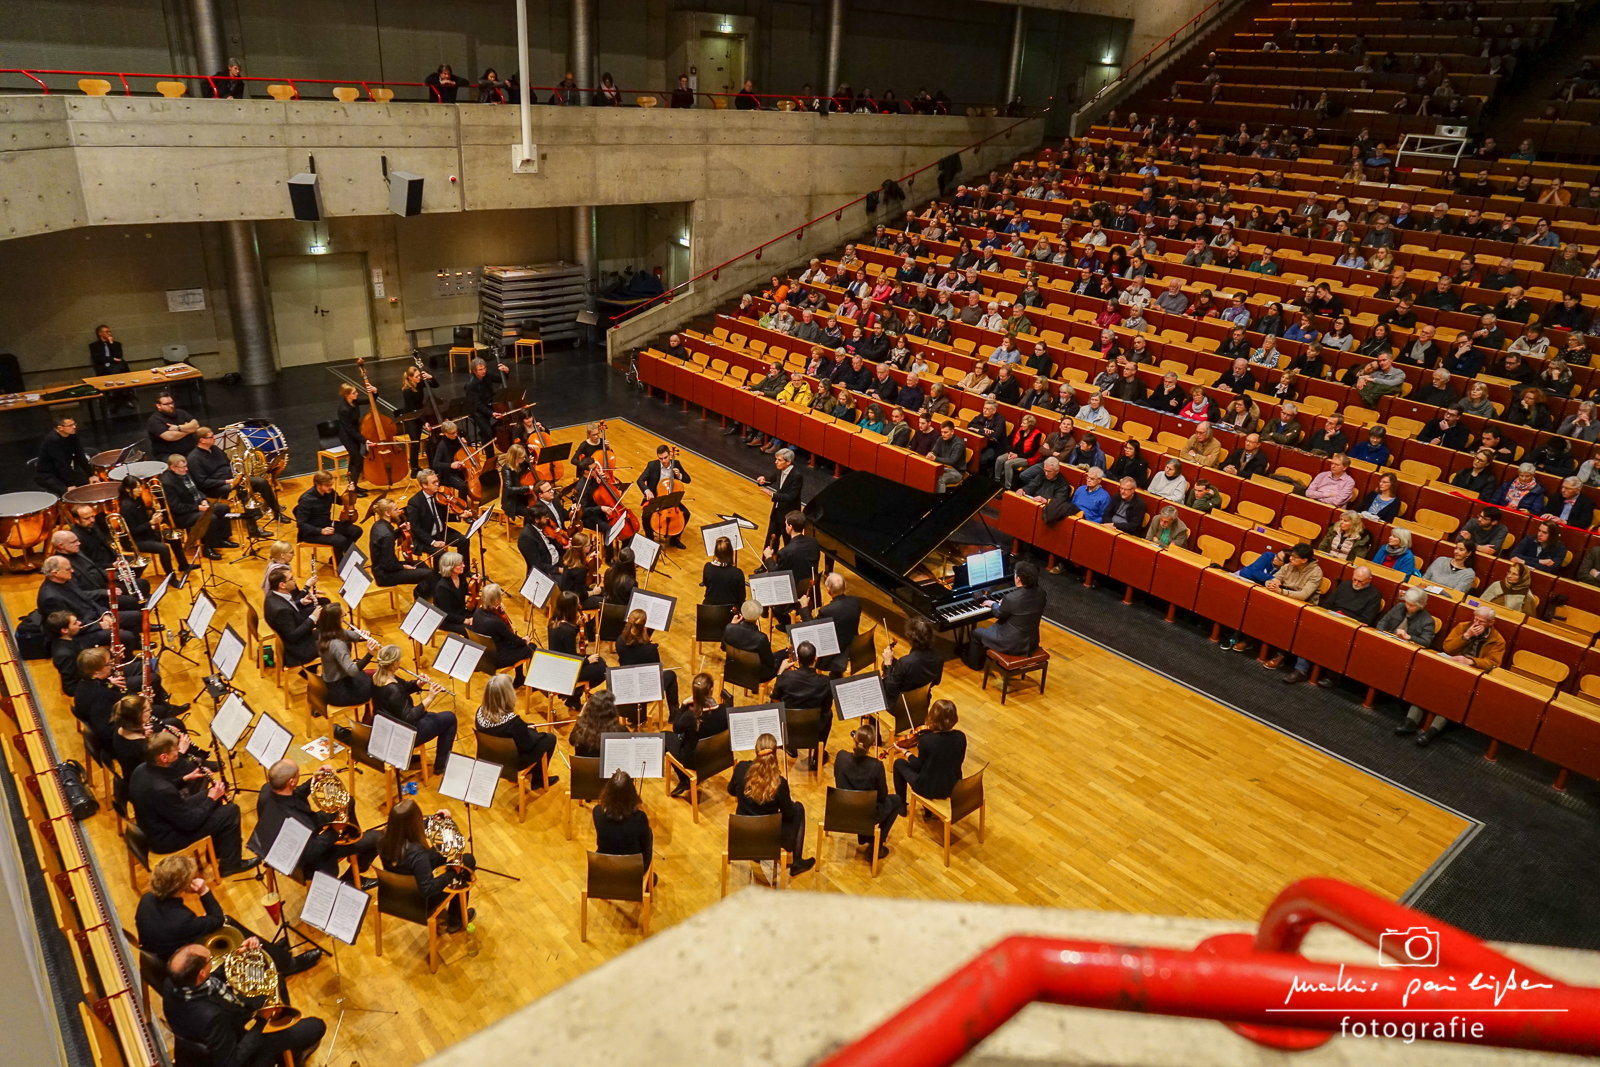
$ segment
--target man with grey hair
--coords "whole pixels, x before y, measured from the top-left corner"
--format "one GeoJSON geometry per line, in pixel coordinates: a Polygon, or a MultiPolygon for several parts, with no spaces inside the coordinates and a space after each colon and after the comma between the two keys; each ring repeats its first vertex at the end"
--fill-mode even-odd
{"type": "Polygon", "coordinates": [[[1154,301],[1156,307],[1167,314],[1180,315],[1187,310],[1189,302],[1182,292],[1182,279],[1175,277],[1168,279],[1166,289],[1154,301]]]}
{"type": "Polygon", "coordinates": [[[110,627],[121,623],[123,645],[134,645],[138,643],[137,629],[142,620],[139,612],[113,613],[99,597],[94,597],[74,579],[74,564],[64,556],[52,555],[45,560],[41,568],[44,580],[37,593],[36,606],[42,618],[47,619],[55,612],[64,611],[77,617],[89,633],[76,639],[80,648],[110,643],[110,627]]]}
{"type": "MultiPolygon", "coordinates": [[[[1485,604],[1476,608],[1471,619],[1457,624],[1442,641],[1442,652],[1451,659],[1482,672],[1500,667],[1506,653],[1506,642],[1494,626],[1496,615],[1493,608],[1485,604]]],[[[1415,733],[1417,746],[1425,747],[1449,726],[1449,720],[1436,715],[1426,729],[1419,729],[1428,711],[1413,703],[1408,710],[1406,721],[1395,728],[1395,734],[1403,736],[1415,733]]]]}
{"type": "MultiPolygon", "coordinates": [[[[378,855],[380,835],[378,830],[358,831],[353,795],[345,811],[332,813],[315,810],[309,802],[312,781],[300,782],[300,766],[295,761],[283,758],[272,765],[258,794],[256,808],[258,822],[252,837],[251,848],[262,856],[270,851],[288,820],[294,820],[311,831],[311,837],[306,841],[297,866],[307,876],[317,872],[339,878],[339,860],[349,858],[352,862],[351,879],[358,879],[363,890],[375,889],[377,880],[362,875],[378,855]]],[[[337,772],[331,764],[324,764],[318,772],[337,772]]]]}
{"type": "Polygon", "coordinates": [[[796,453],[790,448],[781,448],[774,455],[775,474],[770,478],[764,474],[756,479],[757,486],[771,497],[772,507],[764,545],[772,545],[776,539],[783,538],[782,543],[787,543],[784,525],[785,516],[791,511],[801,510],[802,476],[793,466],[796,453]]]}
{"type": "MultiPolygon", "coordinates": [[[[1339,583],[1319,604],[1324,610],[1353,619],[1365,625],[1374,625],[1382,608],[1381,592],[1372,584],[1372,571],[1366,566],[1357,566],[1352,572],[1351,578],[1339,583]]],[[[1290,672],[1283,679],[1284,684],[1297,684],[1306,680],[1312,669],[1312,662],[1304,657],[1297,657],[1290,672]]],[[[1319,679],[1318,684],[1327,687],[1337,683],[1340,675],[1330,671],[1327,677],[1319,679]]],[[[1422,593],[1422,602],[1426,604],[1427,594],[1422,593]]]]}

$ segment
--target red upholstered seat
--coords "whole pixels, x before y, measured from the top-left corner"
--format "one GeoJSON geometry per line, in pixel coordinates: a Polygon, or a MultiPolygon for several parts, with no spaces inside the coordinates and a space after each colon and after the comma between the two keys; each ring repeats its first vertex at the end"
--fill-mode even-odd
{"type": "Polygon", "coordinates": [[[1345,672],[1350,679],[1383,692],[1398,696],[1404,691],[1414,660],[1420,651],[1417,645],[1371,628],[1362,628],[1355,633],[1351,646],[1345,672]]]}
{"type": "Polygon", "coordinates": [[[826,421],[811,415],[801,419],[797,439],[793,439],[801,449],[819,457],[824,456],[824,442],[826,421]]]}
{"type": "Polygon", "coordinates": [[[1555,693],[1555,687],[1497,668],[1485,674],[1480,678],[1467,711],[1465,725],[1494,739],[1525,750],[1531,747],[1546,707],[1555,693]]]}
{"type": "Polygon", "coordinates": [[[1600,781],[1600,707],[1573,694],[1558,693],[1545,710],[1544,717],[1530,750],[1535,755],[1548,760],[1563,768],[1600,781]]]}
{"type": "Polygon", "coordinates": [[[1244,619],[1246,604],[1254,585],[1248,581],[1216,568],[1210,568],[1201,575],[1199,594],[1196,600],[1194,610],[1223,628],[1234,629],[1239,627],[1244,619]]]}
{"type": "Polygon", "coordinates": [[[1156,559],[1149,592],[1175,608],[1187,611],[1194,610],[1200,588],[1202,576],[1210,562],[1204,557],[1184,549],[1169,549],[1159,553],[1156,559]]]}
{"type": "Polygon", "coordinates": [[[779,407],[775,414],[775,435],[783,441],[792,444],[797,441],[801,433],[800,426],[802,418],[801,410],[787,404],[779,407]]]}
{"type": "Polygon", "coordinates": [[[850,442],[859,435],[853,427],[846,424],[833,423],[825,426],[824,435],[824,457],[830,461],[839,464],[848,464],[850,442]]]}
{"type": "Polygon", "coordinates": [[[774,401],[758,395],[751,394],[752,408],[748,425],[762,433],[771,435],[776,432],[777,416],[781,407],[774,401]]]}
{"type": "Polygon", "coordinates": [[[938,473],[942,469],[940,464],[925,457],[907,453],[905,464],[905,481],[908,486],[927,492],[936,491],[938,473]]]}
{"type": "Polygon", "coordinates": [[[659,387],[661,372],[661,357],[653,355],[645,350],[638,354],[638,364],[640,381],[648,386],[659,387]]]}
{"type": "Polygon", "coordinates": [[[1035,532],[1042,509],[1042,505],[1014,491],[1008,491],[1001,495],[997,526],[1003,533],[1029,544],[1035,543],[1035,532]]]}
{"type": "Polygon", "coordinates": [[[1415,657],[1401,698],[1408,702],[1458,723],[1463,722],[1481,674],[1475,668],[1457,662],[1441,654],[1429,651],[1415,657]]]}
{"type": "Polygon", "coordinates": [[[1289,651],[1308,660],[1316,665],[1341,674],[1345,673],[1351,655],[1351,651],[1361,624],[1355,620],[1315,608],[1308,608],[1300,614],[1294,638],[1289,647],[1289,651]]]}
{"type": "Polygon", "coordinates": [[[1073,539],[1069,560],[1093,573],[1106,574],[1109,570],[1113,548],[1118,535],[1113,528],[1091,522],[1079,520],[1073,539]]]}
{"type": "Polygon", "coordinates": [[[733,391],[729,413],[730,418],[748,427],[751,423],[752,412],[754,405],[755,395],[747,389],[739,388],[733,391]]]}
{"type": "Polygon", "coordinates": [[[1251,589],[1241,628],[1245,634],[1279,648],[1286,648],[1291,644],[1298,625],[1299,616],[1306,606],[1303,602],[1271,591],[1260,585],[1251,589]]]}
{"type": "Polygon", "coordinates": [[[1063,560],[1070,558],[1078,527],[1089,525],[1076,516],[1061,519],[1053,524],[1045,523],[1041,509],[1035,532],[1037,547],[1063,560]]]}
{"type": "Polygon", "coordinates": [[[878,475],[896,482],[904,482],[908,452],[903,448],[883,444],[878,448],[876,471],[878,475]]]}
{"type": "Polygon", "coordinates": [[[1154,570],[1160,551],[1154,544],[1124,533],[1115,539],[1108,575],[1114,580],[1124,583],[1132,589],[1147,591],[1152,587],[1154,570]]]}

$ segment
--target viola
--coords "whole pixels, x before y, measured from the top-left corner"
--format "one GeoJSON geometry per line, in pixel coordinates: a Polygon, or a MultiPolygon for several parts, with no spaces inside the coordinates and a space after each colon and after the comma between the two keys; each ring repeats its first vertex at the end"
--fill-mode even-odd
{"type": "Polygon", "coordinates": [[[482,581],[482,576],[476,573],[471,573],[468,578],[468,582],[464,605],[467,612],[476,612],[480,602],[482,581]]]}
{"type": "Polygon", "coordinates": [[[403,558],[407,564],[415,563],[411,533],[411,526],[408,521],[400,525],[401,534],[400,541],[403,558]]]}
{"type": "MultiPolygon", "coordinates": [[[[476,518],[476,509],[470,504],[461,498],[454,488],[440,485],[436,492],[435,501],[442,503],[453,515],[468,521],[476,518]]],[[[407,537],[409,537],[409,524],[407,524],[407,537]]]]}
{"type": "Polygon", "coordinates": [[[358,494],[353,478],[351,484],[340,496],[341,509],[337,521],[354,524],[357,520],[357,506],[358,494]]]}

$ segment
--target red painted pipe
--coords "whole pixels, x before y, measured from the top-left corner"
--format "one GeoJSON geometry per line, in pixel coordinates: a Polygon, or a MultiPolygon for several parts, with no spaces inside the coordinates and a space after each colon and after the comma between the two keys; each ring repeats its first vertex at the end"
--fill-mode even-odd
{"type": "Polygon", "coordinates": [[[822,1061],[825,1067],[944,1067],[955,1062],[1030,1002],[1211,1019],[1237,1025],[1248,1038],[1279,1048],[1310,1048],[1339,1033],[1371,1034],[1439,1040],[1590,1055],[1600,1054],[1600,990],[1568,986],[1504,957],[1470,935],[1357,888],[1326,878],[1293,883],[1272,903],[1254,939],[1242,934],[1215,938],[1190,951],[1031,937],[1010,937],[987,950],[866,1036],[822,1061]],[[1395,956],[1400,951],[1385,934],[1426,926],[1429,938],[1411,943],[1416,951],[1436,936],[1438,967],[1350,966],[1311,961],[1291,951],[1317,922],[1331,922],[1395,956]],[[1514,979],[1517,987],[1496,1000],[1494,984],[1514,979]]]}

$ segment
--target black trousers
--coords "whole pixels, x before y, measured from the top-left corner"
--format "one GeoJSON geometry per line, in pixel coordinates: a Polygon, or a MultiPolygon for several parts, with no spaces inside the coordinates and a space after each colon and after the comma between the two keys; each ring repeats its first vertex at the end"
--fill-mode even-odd
{"type": "Polygon", "coordinates": [[[321,1018],[308,1017],[282,1030],[263,1033],[259,1050],[249,1062],[249,1067],[279,1067],[283,1051],[294,1053],[296,1065],[303,1067],[310,1064],[313,1054],[327,1032],[326,1024],[321,1018]]]}
{"type": "Polygon", "coordinates": [[[352,706],[366,703],[372,697],[373,685],[371,677],[362,671],[353,676],[340,679],[327,685],[327,702],[329,706],[352,706]]]}
{"type": "Polygon", "coordinates": [[[160,853],[177,852],[208,836],[212,838],[219,864],[225,868],[236,867],[242,858],[241,813],[239,806],[233,803],[219,803],[211,812],[199,829],[189,834],[171,833],[150,836],[150,847],[160,853]]]}
{"type": "Polygon", "coordinates": [[[147,553],[156,557],[160,562],[163,569],[170,574],[174,572],[174,562],[172,553],[167,543],[162,541],[158,538],[149,538],[135,541],[135,546],[142,553],[147,553]]]}
{"type": "MultiPolygon", "coordinates": [[[[207,547],[215,549],[228,539],[231,529],[231,523],[222,517],[222,512],[226,511],[226,507],[220,508],[214,506],[211,510],[212,518],[210,523],[202,537],[202,544],[207,547]]],[[[197,516],[184,530],[190,529],[201,519],[197,516]]]]}
{"type": "Polygon", "coordinates": [[[334,520],[331,525],[334,532],[330,534],[313,534],[299,533],[300,542],[333,546],[337,562],[342,559],[351,545],[360,539],[362,532],[361,528],[355,524],[334,520]]]}
{"type": "Polygon", "coordinates": [[[401,566],[399,570],[374,574],[375,584],[381,588],[386,588],[404,585],[415,585],[429,580],[435,576],[435,571],[425,567],[417,567],[401,566]]]}
{"type": "Polygon", "coordinates": [[[333,878],[338,876],[338,864],[340,860],[353,857],[356,868],[364,872],[377,858],[382,833],[376,829],[367,831],[356,841],[346,844],[335,843],[333,833],[325,830],[317,834],[308,845],[300,866],[307,872],[322,872],[333,878]]]}
{"type": "Polygon", "coordinates": [[[358,436],[352,437],[340,429],[338,436],[347,453],[347,465],[349,484],[353,485],[358,484],[363,465],[363,456],[365,444],[365,440],[358,436]]]}

